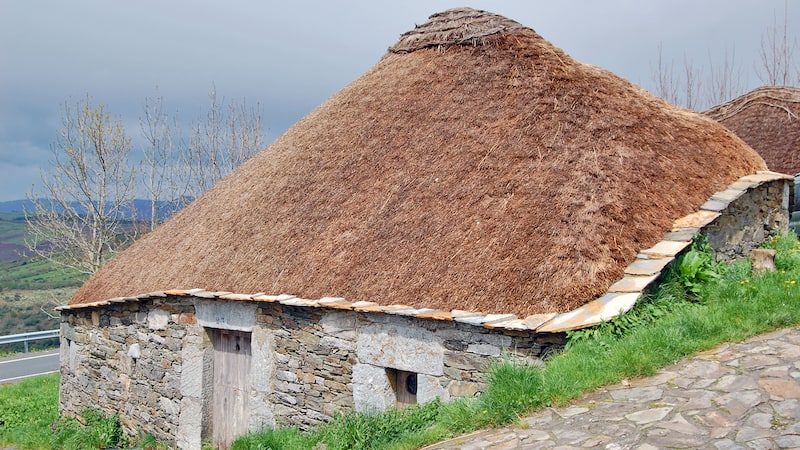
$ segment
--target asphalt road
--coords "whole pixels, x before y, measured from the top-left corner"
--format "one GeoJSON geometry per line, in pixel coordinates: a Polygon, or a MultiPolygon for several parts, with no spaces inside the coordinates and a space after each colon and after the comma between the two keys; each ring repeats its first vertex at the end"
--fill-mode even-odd
{"type": "Polygon", "coordinates": [[[29,377],[47,374],[58,371],[59,367],[59,350],[52,350],[52,351],[29,353],[24,353],[4,358],[0,358],[0,384],[13,383],[17,382],[29,377]]]}

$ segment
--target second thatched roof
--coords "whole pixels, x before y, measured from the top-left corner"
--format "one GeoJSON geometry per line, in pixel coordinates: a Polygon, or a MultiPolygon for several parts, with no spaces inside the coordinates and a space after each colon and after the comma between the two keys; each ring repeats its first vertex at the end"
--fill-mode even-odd
{"type": "Polygon", "coordinates": [[[572,310],[606,291],[638,253],[660,240],[676,218],[695,211],[709,196],[740,177],[765,168],[763,160],[737,137],[712,120],[670,105],[605,70],[576,62],[530,29],[501,16],[462,7],[431,16],[431,20],[404,35],[376,65],[293,126],[275,142],[173,218],[123,252],[82,287],[71,300],[73,304],[172,288],[197,288],[244,293],[288,293],[309,298],[328,296],[418,307],[526,314],[572,310]]]}
{"type": "Polygon", "coordinates": [[[800,174],[800,87],[782,86],[766,86],[754,90],[731,101],[713,108],[704,113],[716,120],[734,132],[762,156],[770,170],[792,175],[800,174]]]}

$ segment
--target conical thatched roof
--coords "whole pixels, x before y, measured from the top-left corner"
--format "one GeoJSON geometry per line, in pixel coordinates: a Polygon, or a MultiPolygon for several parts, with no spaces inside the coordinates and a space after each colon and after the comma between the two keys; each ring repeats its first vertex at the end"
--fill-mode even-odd
{"type": "Polygon", "coordinates": [[[302,119],[261,153],[228,176],[183,211],[118,256],[75,293],[72,304],[172,288],[198,288],[245,293],[288,293],[309,298],[328,296],[421,307],[527,314],[570,310],[605,292],[641,250],[659,241],[675,219],[696,210],[712,194],[742,176],[765,168],[762,158],[729,131],[708,118],[672,106],[607,71],[577,62],[532,31],[501,16],[460,8],[431,16],[431,21],[406,34],[373,68],[302,119]]]}
{"type": "Polygon", "coordinates": [[[771,170],[792,175],[800,173],[800,88],[785,86],[766,86],[754,90],[729,102],[713,108],[705,113],[731,130],[758,152],[771,170]]]}

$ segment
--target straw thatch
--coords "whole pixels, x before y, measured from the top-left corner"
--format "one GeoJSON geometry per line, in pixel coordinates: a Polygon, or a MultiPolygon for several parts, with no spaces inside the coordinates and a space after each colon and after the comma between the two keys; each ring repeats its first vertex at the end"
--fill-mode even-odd
{"type": "Polygon", "coordinates": [[[770,169],[774,171],[792,175],[800,173],[800,88],[784,86],[766,86],[754,90],[729,102],[715,107],[705,113],[734,132],[760,154],[770,169]]]}
{"type": "MultiPolygon", "coordinates": [[[[713,193],[744,175],[765,168],[763,160],[732,133],[710,119],[670,105],[606,71],[576,62],[528,28],[518,26],[473,40],[473,33],[459,34],[451,43],[416,36],[417,45],[387,53],[374,67],[297,123],[267,148],[166,223],[114,259],[76,293],[72,304],[171,288],[199,288],[247,293],[289,293],[307,298],[327,296],[420,307],[528,314],[571,310],[604,292],[642,248],[655,244],[669,229],[674,219],[696,210],[713,193]]],[[[507,25],[508,20],[485,12],[464,10],[454,16],[507,25]]]]}

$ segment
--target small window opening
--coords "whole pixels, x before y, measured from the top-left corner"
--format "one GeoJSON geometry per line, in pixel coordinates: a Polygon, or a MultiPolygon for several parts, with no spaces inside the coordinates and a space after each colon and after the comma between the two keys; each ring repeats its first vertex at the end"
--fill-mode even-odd
{"type": "Polygon", "coordinates": [[[417,373],[409,372],[391,368],[387,368],[386,371],[390,384],[396,395],[396,408],[401,409],[407,406],[412,405],[417,403],[417,396],[418,378],[417,373]]]}

